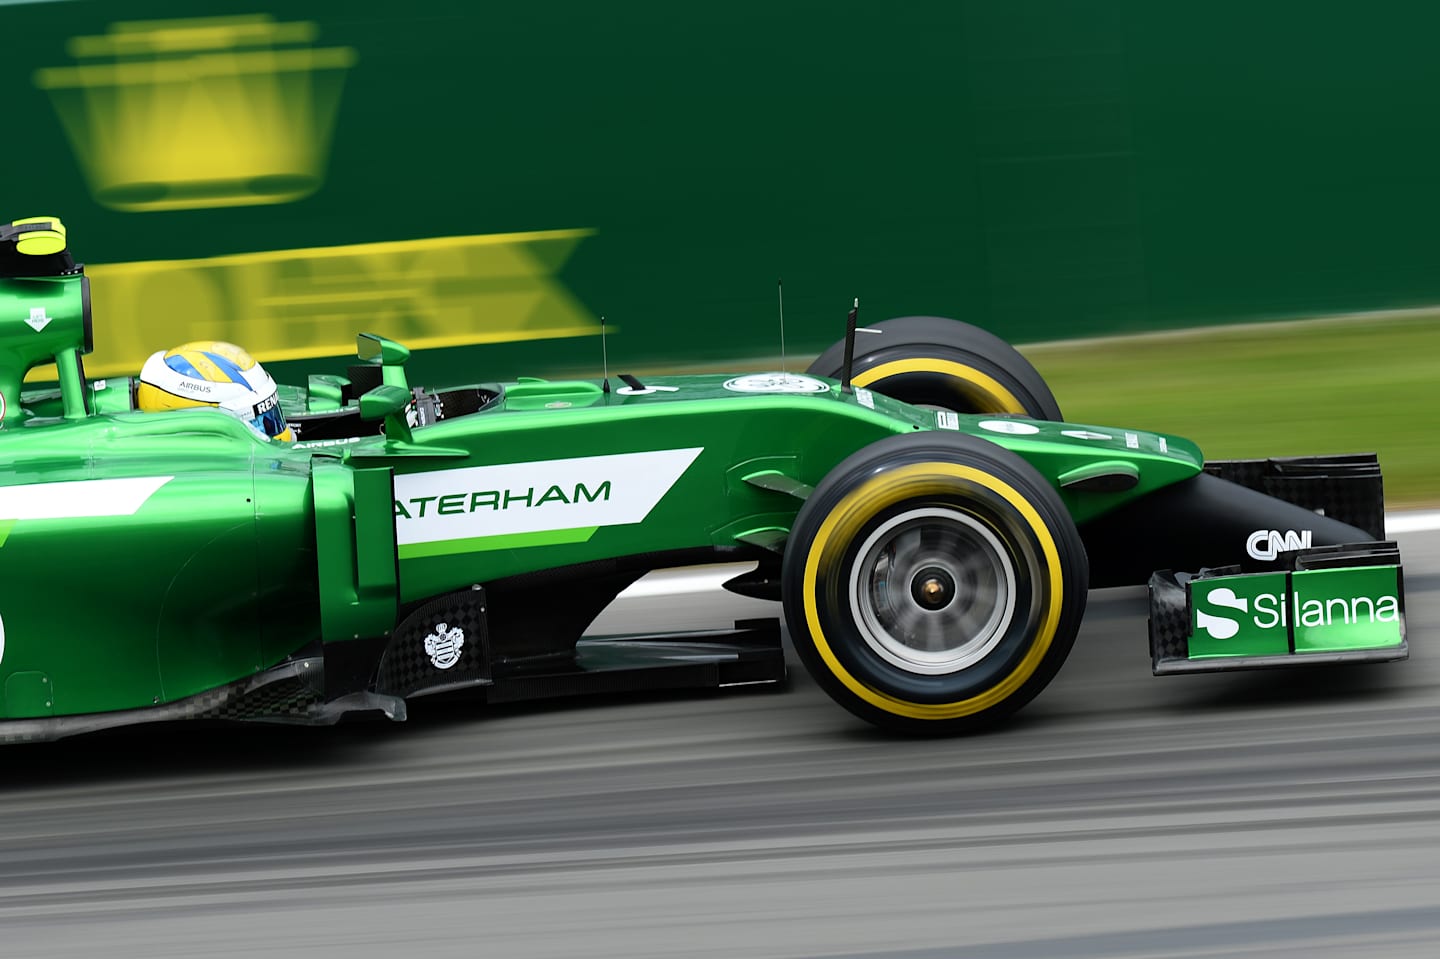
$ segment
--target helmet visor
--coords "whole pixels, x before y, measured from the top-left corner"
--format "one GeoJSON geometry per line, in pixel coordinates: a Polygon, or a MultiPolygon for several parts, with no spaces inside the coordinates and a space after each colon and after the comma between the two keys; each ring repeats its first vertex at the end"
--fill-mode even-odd
{"type": "Polygon", "coordinates": [[[287,424],[276,393],[272,393],[269,397],[254,405],[250,424],[256,431],[269,438],[274,439],[289,438],[282,435],[287,433],[287,424]]]}

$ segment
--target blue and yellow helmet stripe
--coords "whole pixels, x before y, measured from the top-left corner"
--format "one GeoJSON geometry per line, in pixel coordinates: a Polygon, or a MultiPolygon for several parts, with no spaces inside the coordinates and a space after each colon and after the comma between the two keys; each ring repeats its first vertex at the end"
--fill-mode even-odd
{"type": "Polygon", "coordinates": [[[140,410],[155,411],[209,407],[221,409],[241,419],[262,435],[275,439],[290,440],[294,437],[277,402],[277,389],[272,378],[247,351],[233,344],[220,341],[194,341],[154,355],[146,363],[136,390],[136,405],[140,410]]]}
{"type": "Polygon", "coordinates": [[[165,353],[164,360],[167,366],[184,376],[209,382],[231,382],[247,386],[251,385],[244,373],[256,367],[256,361],[245,351],[231,344],[215,341],[197,341],[180,346],[165,353]]]}

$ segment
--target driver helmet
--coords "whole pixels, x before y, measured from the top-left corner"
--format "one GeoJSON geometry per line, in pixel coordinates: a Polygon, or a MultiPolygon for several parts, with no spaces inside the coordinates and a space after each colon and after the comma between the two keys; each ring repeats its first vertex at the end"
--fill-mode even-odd
{"type": "Polygon", "coordinates": [[[268,439],[291,441],[295,435],[285,421],[274,380],[248,352],[234,344],[217,341],[195,341],[151,355],[144,364],[136,392],[136,407],[144,412],[199,408],[218,408],[234,416],[268,439]]]}

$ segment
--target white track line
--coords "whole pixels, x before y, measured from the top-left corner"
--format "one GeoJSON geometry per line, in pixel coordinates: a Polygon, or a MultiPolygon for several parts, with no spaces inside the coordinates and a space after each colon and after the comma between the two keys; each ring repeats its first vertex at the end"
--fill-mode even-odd
{"type": "Polygon", "coordinates": [[[1393,535],[1397,533],[1405,533],[1429,531],[1440,529],[1440,510],[1433,511],[1410,511],[1387,514],[1386,519],[1386,535],[1393,535]]]}

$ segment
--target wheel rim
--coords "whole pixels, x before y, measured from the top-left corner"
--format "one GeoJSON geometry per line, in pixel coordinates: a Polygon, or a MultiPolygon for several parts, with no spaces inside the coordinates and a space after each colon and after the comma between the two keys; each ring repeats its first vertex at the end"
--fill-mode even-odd
{"type": "Polygon", "coordinates": [[[860,635],[872,652],[891,664],[911,673],[937,675],[960,671],[984,659],[1003,639],[1014,617],[1018,589],[1014,562],[993,532],[971,516],[953,509],[933,507],[907,511],[884,522],[865,539],[852,566],[849,585],[850,597],[860,635]]]}

